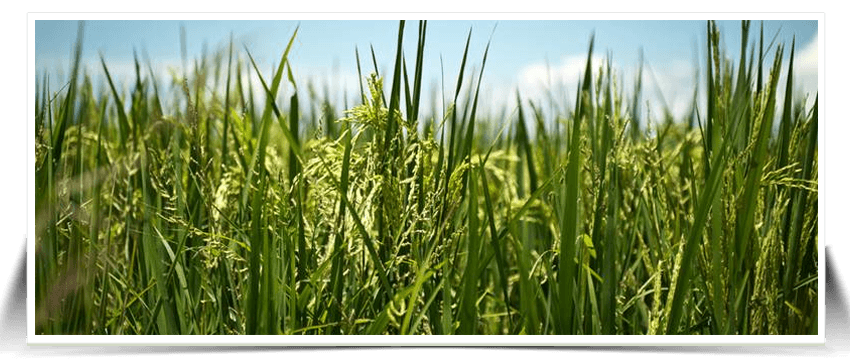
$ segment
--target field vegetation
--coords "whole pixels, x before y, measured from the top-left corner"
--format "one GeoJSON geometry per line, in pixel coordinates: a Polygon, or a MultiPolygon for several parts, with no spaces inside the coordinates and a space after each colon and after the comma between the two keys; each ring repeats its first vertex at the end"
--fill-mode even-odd
{"type": "Polygon", "coordinates": [[[482,115],[478,102],[488,58],[465,50],[458,74],[445,74],[443,104],[423,104],[423,60],[427,55],[427,22],[419,22],[415,60],[402,57],[402,20],[392,74],[378,74],[374,54],[357,53],[361,100],[347,109],[338,109],[328,100],[296,85],[288,57],[297,29],[271,72],[259,69],[250,52],[235,44],[195,60],[183,73],[157,79],[149,62],[136,61],[135,80],[128,89],[115,86],[108,61],[98,65],[107,82],[98,93],[91,74],[81,71],[82,22],[67,84],[52,93],[49,76],[37,77],[35,117],[36,334],[818,334],[818,320],[817,102],[793,97],[794,44],[776,44],[743,21],[740,59],[727,58],[714,22],[706,23],[705,68],[700,71],[701,91],[694,90],[693,110],[681,119],[666,113],[645,123],[638,121],[642,86],[624,90],[608,59],[595,68],[592,37],[580,86],[551,113],[519,92],[502,117],[482,115]],[[263,94],[254,94],[246,74],[258,75],[263,94]]]}

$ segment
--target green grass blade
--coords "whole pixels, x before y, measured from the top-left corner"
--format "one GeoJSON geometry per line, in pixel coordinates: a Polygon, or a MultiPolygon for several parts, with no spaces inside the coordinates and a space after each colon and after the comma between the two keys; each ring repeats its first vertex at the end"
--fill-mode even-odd
{"type": "Polygon", "coordinates": [[[478,326],[477,289],[478,283],[479,255],[480,241],[478,231],[478,209],[476,169],[471,169],[468,179],[468,188],[469,192],[467,216],[468,220],[467,231],[466,265],[464,270],[462,294],[460,298],[460,302],[459,317],[460,325],[457,332],[462,335],[473,335],[477,333],[478,326]]]}
{"type": "Polygon", "coordinates": [[[585,78],[583,82],[581,111],[577,111],[576,116],[573,120],[573,127],[569,145],[570,149],[568,163],[565,175],[566,179],[563,191],[563,197],[561,201],[564,207],[561,217],[560,226],[561,239],[559,257],[558,284],[558,311],[560,315],[557,324],[559,333],[564,334],[573,333],[573,292],[575,284],[576,272],[574,259],[576,254],[575,242],[578,234],[580,171],[579,164],[581,160],[580,153],[581,149],[580,138],[582,121],[585,117],[584,106],[585,97],[589,96],[591,81],[591,64],[594,40],[591,38],[585,72],[585,78]]]}

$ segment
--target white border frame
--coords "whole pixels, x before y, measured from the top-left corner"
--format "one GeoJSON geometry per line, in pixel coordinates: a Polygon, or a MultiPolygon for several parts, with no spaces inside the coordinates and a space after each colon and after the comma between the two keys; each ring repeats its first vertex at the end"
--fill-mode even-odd
{"type": "MultiPolygon", "coordinates": [[[[668,346],[697,345],[773,345],[793,346],[825,344],[825,243],[822,238],[818,243],[818,335],[431,335],[306,335],[302,336],[268,335],[35,335],[35,289],[33,285],[35,277],[35,218],[34,166],[35,148],[31,142],[35,135],[35,115],[31,110],[35,108],[35,44],[34,29],[36,20],[364,20],[397,20],[403,18],[444,20],[713,20],[818,20],[818,89],[820,108],[824,107],[825,13],[576,13],[542,12],[513,13],[507,12],[471,13],[427,12],[420,13],[398,12],[328,13],[306,12],[280,13],[27,13],[27,75],[27,169],[25,173],[27,177],[27,345],[153,345],[220,346],[224,345],[247,346],[668,346]]],[[[818,148],[823,147],[824,139],[822,129],[818,135],[818,148]]],[[[822,125],[824,111],[819,111],[818,121],[822,125]]],[[[819,178],[819,189],[823,189],[823,180],[819,178]]]]}

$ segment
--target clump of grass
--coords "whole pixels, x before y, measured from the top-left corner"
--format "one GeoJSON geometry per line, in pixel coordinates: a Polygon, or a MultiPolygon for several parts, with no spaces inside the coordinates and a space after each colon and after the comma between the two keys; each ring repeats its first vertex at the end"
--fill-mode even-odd
{"type": "Polygon", "coordinates": [[[156,79],[136,62],[136,82],[130,90],[115,87],[107,61],[100,60],[109,91],[95,94],[90,75],[80,71],[83,30],[81,23],[68,87],[50,94],[50,79],[43,75],[36,90],[36,333],[41,334],[808,334],[817,333],[817,99],[810,109],[792,97],[793,63],[783,64],[784,45],[766,46],[760,33],[757,53],[749,38],[750,21],[742,22],[741,55],[737,62],[724,58],[715,24],[707,22],[705,94],[695,91],[694,121],[649,122],[653,128],[640,128],[637,119],[640,86],[630,98],[624,97],[608,60],[593,68],[593,37],[574,104],[553,107],[573,110],[546,117],[538,105],[517,94],[515,117],[484,118],[476,111],[488,52],[482,53],[476,84],[468,79],[470,32],[450,102],[442,113],[421,106],[427,23],[419,22],[415,61],[409,73],[402,46],[405,22],[399,22],[394,68],[388,81],[375,72],[361,77],[361,100],[334,120],[332,104],[296,87],[288,52],[299,31],[295,31],[271,74],[261,72],[250,53],[228,48],[195,62],[195,68],[171,79],[156,79]],[[258,76],[266,101],[257,105],[244,73],[258,76]],[[481,130],[486,123],[506,124],[495,138],[481,130]],[[162,96],[173,96],[186,106],[163,107],[162,96]],[[776,90],[783,70],[788,81],[785,95],[776,90]],[[209,90],[211,84],[224,84],[224,95],[209,90]],[[157,83],[170,83],[172,90],[161,93],[157,83]],[[292,95],[280,101],[283,87],[292,95]]]}

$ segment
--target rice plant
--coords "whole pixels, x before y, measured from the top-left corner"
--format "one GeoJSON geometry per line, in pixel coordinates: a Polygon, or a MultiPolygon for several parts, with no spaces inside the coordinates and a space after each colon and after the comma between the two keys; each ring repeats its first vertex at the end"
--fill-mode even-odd
{"type": "Polygon", "coordinates": [[[638,123],[640,80],[632,96],[626,96],[609,60],[594,67],[592,37],[576,98],[556,114],[545,114],[540,105],[518,93],[514,110],[501,117],[484,116],[478,109],[482,78],[486,77],[487,53],[469,53],[470,35],[444,111],[423,103],[423,64],[428,22],[420,21],[413,65],[402,57],[405,21],[400,21],[392,73],[385,77],[356,60],[361,92],[357,104],[343,110],[297,86],[288,57],[297,29],[270,73],[258,67],[251,53],[235,44],[199,60],[183,73],[157,79],[150,63],[135,62],[135,83],[129,88],[116,87],[105,59],[100,64],[106,91],[96,93],[92,75],[80,69],[84,25],[80,23],[68,84],[55,93],[49,77],[40,74],[36,91],[36,212],[36,334],[805,334],[818,332],[817,97],[812,104],[793,97],[794,43],[785,64],[786,45],[750,39],[750,21],[742,21],[741,58],[727,59],[714,22],[707,22],[706,65],[700,76],[706,91],[697,91],[688,118],[638,123]],[[248,73],[260,78],[263,95],[242,82],[248,73]],[[785,92],[777,90],[784,72],[785,92]],[[489,128],[502,128],[494,137],[489,128]]]}

